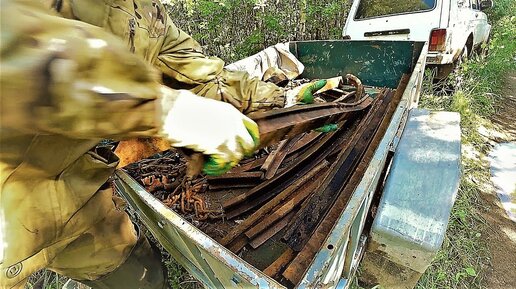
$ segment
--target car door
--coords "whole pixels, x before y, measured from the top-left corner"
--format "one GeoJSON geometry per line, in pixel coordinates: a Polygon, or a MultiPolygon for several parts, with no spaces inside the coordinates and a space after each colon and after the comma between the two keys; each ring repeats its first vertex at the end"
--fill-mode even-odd
{"type": "Polygon", "coordinates": [[[459,52],[465,47],[468,37],[475,27],[473,22],[474,16],[473,11],[471,7],[471,1],[475,0],[458,0],[457,3],[458,8],[456,17],[457,17],[456,21],[457,25],[454,29],[454,35],[452,39],[452,47],[454,53],[459,52]]]}

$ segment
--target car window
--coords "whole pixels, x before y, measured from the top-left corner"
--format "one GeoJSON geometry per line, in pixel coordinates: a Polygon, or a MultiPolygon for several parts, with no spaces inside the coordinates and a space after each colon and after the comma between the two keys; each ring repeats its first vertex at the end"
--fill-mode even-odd
{"type": "Polygon", "coordinates": [[[418,12],[428,10],[432,10],[436,4],[436,0],[411,0],[403,1],[381,0],[362,0],[359,4],[357,11],[355,15],[355,19],[362,19],[376,17],[414,12],[418,12]]]}

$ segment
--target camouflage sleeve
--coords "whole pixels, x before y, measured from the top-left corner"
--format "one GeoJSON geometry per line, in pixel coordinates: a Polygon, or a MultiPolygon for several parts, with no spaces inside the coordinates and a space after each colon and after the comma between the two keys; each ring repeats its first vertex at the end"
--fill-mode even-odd
{"type": "Polygon", "coordinates": [[[155,64],[164,74],[166,85],[176,89],[188,89],[196,94],[218,100],[228,102],[244,113],[249,113],[253,111],[283,106],[284,100],[282,89],[273,84],[264,82],[257,78],[252,78],[245,72],[231,72],[224,69],[224,63],[220,58],[204,56],[200,44],[179,28],[167,16],[167,31],[162,47],[155,64]]]}
{"type": "Polygon", "coordinates": [[[81,22],[54,16],[37,1],[27,0],[19,0],[15,1],[1,0],[1,59],[0,92],[1,99],[0,112],[0,122],[3,128],[10,128],[32,133],[43,133],[60,134],[75,138],[83,138],[145,136],[156,134],[160,126],[160,120],[156,115],[157,111],[156,100],[160,93],[159,74],[136,56],[127,51],[126,46],[113,36],[99,28],[81,22]]]}

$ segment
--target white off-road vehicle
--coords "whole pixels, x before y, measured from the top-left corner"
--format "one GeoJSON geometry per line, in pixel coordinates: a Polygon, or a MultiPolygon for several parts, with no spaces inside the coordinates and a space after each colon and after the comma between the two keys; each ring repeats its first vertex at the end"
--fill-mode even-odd
{"type": "Polygon", "coordinates": [[[345,26],[343,30],[344,39],[361,40],[397,40],[428,41],[427,65],[438,68],[436,78],[442,78],[448,75],[453,68],[455,63],[475,50],[482,49],[488,41],[491,27],[483,10],[492,7],[494,1],[468,0],[412,0],[402,1],[380,0],[354,0],[345,26]]]}

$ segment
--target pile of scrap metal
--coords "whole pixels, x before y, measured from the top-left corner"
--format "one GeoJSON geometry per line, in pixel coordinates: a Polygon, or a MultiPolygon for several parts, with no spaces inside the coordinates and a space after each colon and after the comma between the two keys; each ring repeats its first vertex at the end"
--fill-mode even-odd
{"type": "Polygon", "coordinates": [[[297,284],[337,219],[362,176],[378,144],[401,97],[395,90],[364,87],[356,77],[346,76],[347,82],[340,80],[317,94],[326,102],[310,105],[303,105],[251,114],[251,118],[259,124],[262,149],[253,157],[245,160],[237,167],[222,176],[214,177],[201,176],[194,180],[186,180],[185,160],[176,151],[170,151],[156,158],[139,162],[127,167],[128,172],[148,190],[170,207],[188,216],[197,225],[202,221],[209,220],[200,228],[229,249],[280,282],[290,287],[297,284]],[[336,132],[322,133],[313,129],[331,123],[338,124],[336,132]]]}

